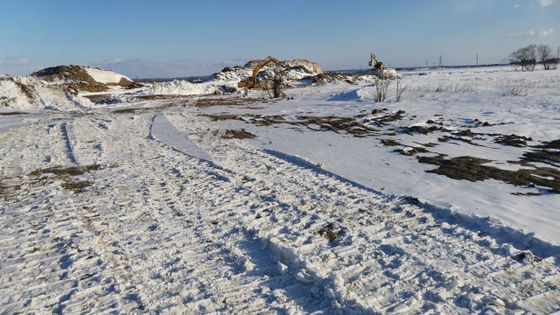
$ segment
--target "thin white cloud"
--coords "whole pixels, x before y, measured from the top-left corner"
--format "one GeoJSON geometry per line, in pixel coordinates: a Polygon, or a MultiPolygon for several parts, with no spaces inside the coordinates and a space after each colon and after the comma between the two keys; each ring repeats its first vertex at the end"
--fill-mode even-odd
{"type": "Polygon", "coordinates": [[[541,7],[545,7],[550,5],[554,3],[555,0],[538,0],[539,4],[541,7]]]}
{"type": "Polygon", "coordinates": [[[554,34],[554,30],[553,28],[549,28],[549,29],[538,31],[530,30],[526,32],[514,33],[508,35],[508,38],[514,38],[533,37],[546,37],[554,34]]]}
{"type": "Polygon", "coordinates": [[[553,28],[549,28],[551,29],[540,31],[539,33],[539,37],[544,37],[549,36],[554,34],[554,30],[553,28]]]}
{"type": "Polygon", "coordinates": [[[0,53],[0,74],[25,75],[26,75],[33,71],[33,62],[28,58],[20,56],[16,56],[5,54],[0,53]]]}
{"type": "Polygon", "coordinates": [[[182,77],[200,75],[209,75],[226,67],[245,64],[249,59],[243,58],[233,59],[217,63],[213,63],[203,62],[199,60],[192,59],[188,59],[169,61],[155,61],[140,59],[128,59],[114,58],[91,64],[95,66],[115,71],[129,76],[133,78],[159,78],[182,77]]]}
{"type": "Polygon", "coordinates": [[[7,67],[11,67],[26,66],[31,64],[31,62],[28,58],[24,57],[20,57],[2,54],[0,54],[0,64],[7,67]]]}
{"type": "Polygon", "coordinates": [[[534,0],[533,4],[523,4],[517,3],[513,5],[513,9],[536,9],[540,7],[548,7],[558,1],[556,0],[534,0]]]}

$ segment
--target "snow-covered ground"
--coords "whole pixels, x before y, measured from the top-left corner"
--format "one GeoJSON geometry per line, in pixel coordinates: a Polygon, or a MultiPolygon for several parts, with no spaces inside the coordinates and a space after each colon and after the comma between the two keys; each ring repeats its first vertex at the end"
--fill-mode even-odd
{"type": "MultiPolygon", "coordinates": [[[[425,171],[436,168],[429,164],[420,164],[415,156],[406,156],[393,151],[397,149],[423,148],[429,151],[418,155],[444,154],[450,157],[469,156],[491,160],[493,165],[502,169],[518,169],[522,166],[510,162],[519,160],[531,148],[509,146],[495,143],[492,134],[515,135],[531,138],[528,144],[537,145],[541,143],[560,139],[560,71],[523,73],[507,68],[448,70],[431,71],[425,77],[409,72],[399,84],[407,87],[400,102],[393,101],[395,84],[389,90],[389,102],[375,103],[375,84],[350,85],[342,84],[293,90],[287,93],[296,99],[260,105],[259,109],[234,106],[218,106],[205,108],[203,112],[211,114],[229,113],[243,116],[250,122],[250,115],[282,115],[291,121],[301,121],[302,116],[323,116],[356,117],[365,124],[389,113],[404,111],[403,118],[381,127],[370,123],[372,127],[381,130],[372,137],[356,137],[344,132],[316,132],[304,127],[281,123],[266,127],[259,123],[230,120],[218,122],[222,129],[244,128],[257,136],[251,143],[263,148],[276,150],[299,156],[314,163],[323,163],[325,169],[377,190],[399,195],[410,195],[438,206],[484,217],[489,216],[502,220],[508,225],[534,233],[546,240],[560,245],[560,194],[545,192],[538,196],[512,195],[512,193],[539,193],[539,187],[519,187],[495,180],[475,181],[457,180],[425,171]],[[448,128],[451,132],[435,131],[425,135],[417,132],[399,132],[397,128],[414,126],[448,128]],[[468,130],[479,135],[459,136],[444,142],[439,140],[446,135],[468,130]],[[383,146],[381,139],[395,140],[402,145],[383,146]],[[372,115],[372,110],[384,108],[388,111],[372,115]]],[[[545,166],[558,168],[560,162],[545,166]]]]}
{"type": "Polygon", "coordinates": [[[560,195],[552,188],[559,179],[541,169],[558,169],[554,161],[516,163],[524,153],[541,150],[538,146],[560,138],[560,131],[555,126],[560,118],[559,71],[522,73],[499,69],[492,73],[469,70],[405,75],[400,84],[408,85],[401,102],[374,103],[372,83],[353,85],[342,83],[286,90],[293,99],[276,102],[255,99],[261,91],[242,99],[240,95],[209,97],[183,97],[83,108],[73,113],[63,110],[26,114],[0,115],[0,226],[0,313],[162,313],[381,313],[550,313],[560,310],[560,249],[555,231],[558,227],[560,195]],[[547,178],[540,185],[516,186],[503,180],[466,181],[424,171],[438,167],[420,162],[419,157],[433,157],[441,154],[487,158],[486,164],[509,170],[528,169],[547,178]],[[499,134],[531,137],[520,148],[496,143],[499,134]],[[226,130],[244,129],[257,137],[243,140],[226,137],[226,130]]]}

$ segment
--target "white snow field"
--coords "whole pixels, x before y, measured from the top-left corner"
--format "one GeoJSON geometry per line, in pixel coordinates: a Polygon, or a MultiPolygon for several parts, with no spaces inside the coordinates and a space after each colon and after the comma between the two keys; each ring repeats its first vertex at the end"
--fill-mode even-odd
{"type": "Polygon", "coordinates": [[[372,83],[353,85],[342,83],[285,90],[294,99],[281,101],[259,100],[260,92],[222,96],[190,96],[79,108],[73,111],[51,109],[22,114],[23,108],[0,110],[0,313],[206,313],[473,314],[549,314],[560,310],[560,244],[557,234],[560,212],[556,151],[549,142],[560,139],[560,130],[555,127],[560,119],[559,71],[522,73],[501,69],[481,72],[469,69],[461,71],[435,71],[426,75],[406,74],[401,83],[409,86],[401,102],[376,103],[370,99],[372,83]],[[537,178],[533,185],[518,185],[492,169],[493,179],[472,181],[424,171],[438,167],[418,161],[441,155],[486,158],[485,164],[512,171],[505,174],[522,181],[527,175],[537,178]],[[231,139],[226,132],[243,128],[257,137],[250,139],[231,139]],[[526,95],[504,95],[522,82],[529,84],[526,95]],[[498,138],[511,133],[532,139],[516,138],[498,138]]]}

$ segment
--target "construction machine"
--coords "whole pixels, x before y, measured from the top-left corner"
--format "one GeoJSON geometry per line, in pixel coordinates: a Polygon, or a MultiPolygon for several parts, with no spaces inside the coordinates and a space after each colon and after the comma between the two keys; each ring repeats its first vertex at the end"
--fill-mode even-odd
{"type": "Polygon", "coordinates": [[[385,68],[383,62],[379,61],[376,55],[372,52],[370,56],[369,66],[372,67],[377,70],[383,71],[385,68]]]}
{"type": "Polygon", "coordinates": [[[397,72],[396,70],[391,68],[385,67],[384,63],[379,60],[376,55],[372,52],[370,56],[369,66],[374,68],[369,72],[376,76],[380,79],[385,80],[389,79],[391,80],[396,79],[400,79],[401,77],[397,72]]]}
{"type": "Polygon", "coordinates": [[[275,64],[283,67],[287,69],[290,68],[277,59],[271,56],[269,56],[266,58],[255,67],[253,71],[252,76],[238,83],[238,88],[261,89],[267,89],[272,86],[272,82],[269,80],[264,80],[258,81],[257,78],[258,73],[266,66],[270,64],[275,64]]]}

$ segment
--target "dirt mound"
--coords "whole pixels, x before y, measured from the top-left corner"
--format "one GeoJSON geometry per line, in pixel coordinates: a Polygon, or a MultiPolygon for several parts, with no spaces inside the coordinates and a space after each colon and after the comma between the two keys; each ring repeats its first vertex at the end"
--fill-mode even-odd
{"type": "Polygon", "coordinates": [[[110,86],[119,86],[125,88],[135,88],[141,86],[125,76],[114,72],[95,68],[86,67],[75,65],[61,65],[59,66],[46,68],[30,74],[34,77],[56,85],[61,85],[66,87],[70,90],[76,92],[103,92],[108,90],[110,86]]]}
{"type": "Polygon", "coordinates": [[[315,75],[323,73],[323,71],[320,66],[320,65],[314,62],[304,59],[295,59],[291,60],[287,60],[282,62],[287,65],[291,68],[301,68],[303,69],[310,74],[315,75]]]}
{"type": "Polygon", "coordinates": [[[96,81],[88,74],[84,67],[72,65],[68,66],[61,65],[59,66],[46,68],[33,73],[32,76],[55,84],[64,85],[77,92],[79,91],[92,92],[102,92],[108,89],[107,85],[96,81]]]}
{"type": "MultiPolygon", "coordinates": [[[[296,81],[304,78],[318,75],[323,73],[323,72],[319,64],[305,59],[295,59],[291,60],[285,60],[279,62],[288,68],[286,72],[285,71],[286,80],[291,81],[296,81]]],[[[251,60],[242,66],[226,67],[214,75],[214,78],[219,81],[241,81],[252,75],[253,69],[263,62],[262,58],[255,60],[251,60]]],[[[274,76],[273,74],[267,73],[279,65],[272,64],[265,66],[262,70],[262,76],[274,76]]]]}

